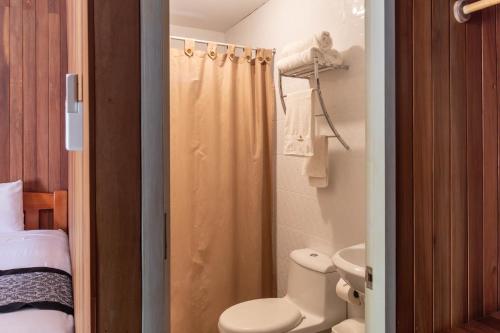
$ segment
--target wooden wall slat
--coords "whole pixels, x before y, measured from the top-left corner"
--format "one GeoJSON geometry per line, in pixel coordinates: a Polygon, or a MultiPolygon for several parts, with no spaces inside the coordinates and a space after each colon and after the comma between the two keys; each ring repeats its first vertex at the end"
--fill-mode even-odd
{"type": "MultiPolygon", "coordinates": [[[[59,5],[60,33],[60,59],[61,63],[60,80],[60,110],[64,115],[65,105],[66,88],[65,81],[65,77],[68,72],[68,44],[67,37],[68,39],[67,28],[67,9],[64,1],[59,5]]],[[[60,141],[61,139],[60,150],[61,159],[60,168],[60,188],[64,189],[68,189],[68,153],[65,148],[65,116],[60,116],[60,141]]]]}
{"type": "MultiPolygon", "coordinates": [[[[40,191],[49,191],[49,167],[48,150],[49,144],[48,135],[49,131],[48,120],[49,115],[48,94],[48,77],[49,73],[48,62],[48,38],[49,34],[48,25],[48,4],[47,0],[37,0],[36,3],[36,116],[36,157],[36,182],[35,187],[40,191]]],[[[40,211],[40,225],[49,227],[50,213],[47,211],[40,211]]]]}
{"type": "Polygon", "coordinates": [[[36,3],[31,0],[23,0],[22,30],[23,64],[23,154],[23,178],[25,190],[32,191],[36,190],[36,144],[36,123],[37,119],[36,110],[36,3]]]}
{"type": "Polygon", "coordinates": [[[48,20],[48,4],[47,0],[37,0],[36,5],[36,116],[36,148],[37,152],[36,167],[37,177],[36,188],[42,191],[48,191],[49,187],[49,168],[48,153],[49,141],[48,137],[49,129],[48,123],[49,115],[48,92],[48,77],[49,73],[48,62],[48,41],[49,37],[48,20]]]}
{"type": "Polygon", "coordinates": [[[433,252],[433,265],[432,269],[433,279],[433,302],[434,306],[433,319],[433,331],[441,331],[451,326],[451,246],[450,187],[450,84],[450,45],[441,41],[449,40],[450,29],[449,25],[450,15],[448,2],[440,0],[432,0],[432,40],[431,44],[432,54],[432,101],[433,127],[433,166],[434,172],[433,179],[433,237],[434,241],[433,252]]]}
{"type": "Polygon", "coordinates": [[[497,84],[496,34],[496,8],[490,8],[482,12],[482,75],[483,145],[483,251],[483,314],[489,314],[495,312],[498,306],[498,276],[497,267],[498,257],[498,181],[497,177],[498,159],[498,147],[497,84]]]}
{"type": "MultiPolygon", "coordinates": [[[[497,139],[497,155],[499,159],[499,165],[500,163],[500,116],[498,116],[498,112],[500,112],[500,89],[499,82],[497,82],[497,90],[496,89],[497,97],[497,103],[496,107],[497,111],[497,129],[498,131],[496,141],[497,139]]],[[[496,35],[496,46],[500,45],[500,7],[497,6],[496,11],[496,21],[495,25],[496,35]]],[[[500,274],[498,271],[498,267],[500,267],[500,246],[497,249],[497,298],[499,308],[500,306],[500,274]]],[[[500,206],[500,168],[497,168],[497,201],[500,206]]],[[[496,49],[496,58],[497,64],[500,64],[500,49],[498,46],[496,49]]],[[[500,224],[497,227],[497,240],[500,244],[500,224]]],[[[500,74],[500,65],[497,65],[496,69],[496,73],[497,81],[500,74]]],[[[500,209],[500,207],[497,208],[500,209]]]]}
{"type": "Polygon", "coordinates": [[[396,99],[396,107],[398,112],[396,129],[397,170],[396,175],[397,197],[397,236],[398,240],[396,254],[398,266],[397,275],[397,317],[396,327],[398,332],[411,332],[414,328],[414,254],[413,250],[414,242],[413,203],[413,177],[407,177],[413,173],[413,152],[411,148],[413,144],[413,131],[412,127],[413,117],[413,81],[411,80],[413,64],[413,47],[412,43],[413,29],[413,1],[403,1],[397,8],[396,19],[399,33],[401,37],[396,45],[397,51],[401,56],[397,58],[396,69],[397,85],[399,89],[396,99]]]}
{"type": "Polygon", "coordinates": [[[60,83],[61,76],[60,29],[59,6],[59,0],[49,0],[49,74],[48,78],[49,86],[49,149],[48,153],[49,157],[49,190],[53,191],[61,187],[61,155],[60,150],[61,144],[61,118],[62,114],[61,105],[61,81],[60,83]]]}
{"type": "Polygon", "coordinates": [[[23,179],[23,66],[23,61],[22,10],[22,0],[11,0],[9,13],[10,33],[9,57],[10,61],[10,74],[9,91],[10,97],[9,101],[10,107],[10,172],[10,180],[23,179]]]}
{"type": "Polygon", "coordinates": [[[432,256],[433,242],[433,230],[431,221],[433,217],[432,187],[433,181],[433,155],[432,151],[433,143],[432,91],[431,70],[431,24],[432,10],[430,1],[414,1],[414,29],[413,34],[414,46],[413,67],[420,69],[414,72],[413,79],[413,94],[419,98],[413,98],[413,157],[414,167],[413,171],[414,183],[414,231],[415,247],[421,250],[421,254],[415,257],[415,276],[414,280],[415,306],[415,330],[421,332],[431,332],[433,325],[433,276],[432,272],[433,264],[432,256]],[[420,22],[417,27],[415,22],[420,22]]]}
{"type": "Polygon", "coordinates": [[[482,148],[482,89],[481,85],[482,59],[481,13],[476,13],[466,27],[466,40],[467,46],[466,50],[467,92],[467,180],[468,232],[468,264],[469,276],[468,284],[469,291],[468,302],[469,320],[483,316],[483,281],[482,277],[483,271],[483,223],[482,200],[483,196],[482,187],[482,162],[483,157],[482,148]]]}
{"type": "Polygon", "coordinates": [[[10,177],[10,131],[9,98],[9,83],[10,79],[9,62],[9,46],[10,42],[9,33],[9,10],[8,3],[0,2],[0,36],[3,36],[0,40],[0,78],[4,78],[0,82],[0,182],[4,182],[9,181],[10,177]]]}
{"type": "MultiPolygon", "coordinates": [[[[467,125],[466,72],[466,50],[465,25],[451,18],[450,23],[450,138],[451,176],[450,185],[451,201],[450,205],[451,225],[451,244],[452,248],[451,259],[451,326],[456,327],[465,322],[468,316],[468,288],[467,209],[467,125]]],[[[454,4],[450,1],[450,7],[454,4]]]]}

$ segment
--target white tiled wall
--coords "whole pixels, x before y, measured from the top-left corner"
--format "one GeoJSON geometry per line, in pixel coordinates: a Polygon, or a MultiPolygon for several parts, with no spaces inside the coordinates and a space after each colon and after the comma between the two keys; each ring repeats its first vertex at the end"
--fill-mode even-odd
{"type": "MultiPolygon", "coordinates": [[[[281,154],[282,146],[283,114],[280,101],[276,102],[278,109],[276,124],[278,145],[277,158],[277,243],[278,289],[280,295],[284,294],[286,286],[288,259],[289,251],[298,248],[308,247],[330,254],[344,247],[365,241],[365,81],[364,58],[364,0],[271,0],[237,25],[226,32],[226,40],[234,43],[261,47],[276,48],[278,59],[283,45],[295,40],[303,39],[318,31],[327,30],[332,34],[335,48],[342,51],[346,63],[350,65],[350,70],[329,72],[322,75],[322,87],[330,114],[339,131],[351,147],[352,151],[345,151],[341,145],[333,139],[329,139],[330,177],[330,186],[325,189],[317,189],[309,186],[307,178],[302,175],[303,159],[299,157],[285,156],[281,154]]],[[[308,83],[300,80],[288,79],[284,81],[286,92],[308,87],[308,83]]]]}

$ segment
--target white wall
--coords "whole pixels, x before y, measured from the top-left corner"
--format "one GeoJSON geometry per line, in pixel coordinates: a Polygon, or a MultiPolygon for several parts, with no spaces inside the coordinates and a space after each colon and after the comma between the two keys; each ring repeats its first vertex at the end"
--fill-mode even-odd
{"type": "Polygon", "coordinates": [[[225,42],[225,36],[224,32],[202,29],[195,28],[183,26],[174,25],[170,25],[170,35],[182,37],[212,41],[219,42],[225,42]]]}
{"type": "MultiPolygon", "coordinates": [[[[334,47],[343,52],[346,64],[351,65],[348,71],[334,71],[322,74],[322,86],[329,112],[339,131],[351,147],[352,151],[347,151],[333,138],[329,140],[330,172],[330,186],[325,189],[317,189],[309,186],[307,179],[302,175],[303,158],[284,156],[282,150],[283,113],[279,99],[277,104],[277,239],[278,293],[283,296],[286,287],[288,255],[292,249],[308,247],[331,254],[344,247],[365,241],[365,101],[364,0],[271,0],[241,22],[226,32],[226,40],[233,43],[278,49],[276,56],[279,60],[281,47],[290,42],[306,38],[316,32],[326,30],[331,33],[334,41],[334,47]]],[[[286,92],[307,87],[308,83],[295,79],[286,79],[285,86],[286,92]]]]}

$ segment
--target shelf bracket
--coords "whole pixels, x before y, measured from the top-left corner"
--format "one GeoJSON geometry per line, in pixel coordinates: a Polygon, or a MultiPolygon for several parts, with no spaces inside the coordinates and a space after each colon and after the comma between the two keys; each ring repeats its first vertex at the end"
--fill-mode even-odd
{"type": "Polygon", "coordinates": [[[327,122],[333,133],[330,137],[336,138],[343,145],[346,150],[350,150],[350,147],[337,130],[327,110],[323,97],[319,73],[327,70],[342,69],[346,70],[350,67],[344,65],[328,66],[324,66],[320,68],[318,58],[315,58],[313,64],[308,65],[303,68],[289,72],[279,72],[279,77],[278,81],[280,98],[284,113],[286,114],[286,107],[285,98],[286,96],[283,91],[282,77],[287,77],[305,79],[310,80],[312,76],[314,76],[315,86],[313,89],[317,94],[323,114],[327,122]]]}

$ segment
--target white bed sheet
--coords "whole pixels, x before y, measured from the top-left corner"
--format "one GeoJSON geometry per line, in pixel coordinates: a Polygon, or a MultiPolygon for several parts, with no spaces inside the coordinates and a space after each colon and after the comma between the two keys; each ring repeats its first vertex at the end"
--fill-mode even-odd
{"type": "MultiPolygon", "coordinates": [[[[58,230],[36,230],[32,231],[20,231],[16,232],[0,233],[0,270],[4,270],[16,268],[35,267],[50,267],[63,270],[71,274],[71,265],[69,253],[68,237],[65,232],[58,230]]],[[[5,333],[74,333],[74,320],[73,316],[57,311],[47,310],[27,309],[25,310],[4,314],[0,314],[0,332],[5,333]]]]}

